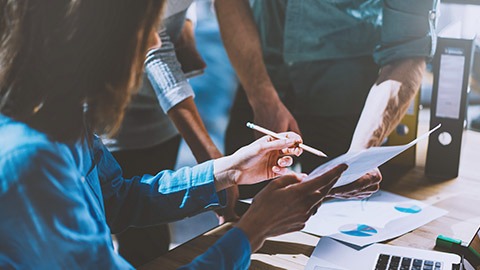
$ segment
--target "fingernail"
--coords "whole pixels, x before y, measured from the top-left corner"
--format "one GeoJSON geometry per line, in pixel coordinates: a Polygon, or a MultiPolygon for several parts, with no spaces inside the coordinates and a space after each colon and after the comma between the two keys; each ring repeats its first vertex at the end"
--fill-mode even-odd
{"type": "Polygon", "coordinates": [[[280,170],[280,168],[276,166],[275,165],[272,169],[272,171],[278,173],[280,170]]]}

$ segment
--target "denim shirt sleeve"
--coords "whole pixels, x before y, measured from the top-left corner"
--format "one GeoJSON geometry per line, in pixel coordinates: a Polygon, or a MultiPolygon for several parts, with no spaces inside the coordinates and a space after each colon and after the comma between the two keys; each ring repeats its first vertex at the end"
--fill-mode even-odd
{"type": "Polygon", "coordinates": [[[153,176],[149,175],[138,176],[130,179],[123,178],[121,168],[98,137],[94,143],[94,158],[98,168],[107,222],[113,233],[118,233],[131,226],[136,227],[147,226],[177,220],[220,206],[224,206],[226,202],[226,191],[217,192],[214,184],[213,161],[209,161],[191,168],[187,167],[176,171],[164,170],[153,176]]]}
{"type": "Polygon", "coordinates": [[[177,60],[174,46],[164,29],[160,33],[162,44],[161,48],[149,51],[146,58],[145,65],[145,69],[151,85],[158,98],[162,110],[166,113],[177,104],[189,97],[194,97],[194,93],[192,88],[188,82],[181,68],[181,64],[177,60]]]}
{"type": "Polygon", "coordinates": [[[0,246],[0,268],[25,269],[134,269],[114,251],[109,230],[105,223],[93,217],[92,210],[85,201],[86,190],[79,172],[72,159],[62,147],[54,147],[50,144],[37,144],[26,145],[13,151],[0,156],[0,238],[3,242],[0,246]]]}
{"type": "Polygon", "coordinates": [[[437,0],[383,0],[384,4],[382,17],[381,42],[373,54],[375,60],[381,67],[396,60],[413,57],[424,57],[431,58],[434,53],[436,41],[435,28],[435,12],[437,4],[437,0]]]}
{"type": "Polygon", "coordinates": [[[246,236],[242,230],[238,228],[234,228],[229,231],[204,253],[196,258],[189,264],[179,268],[180,270],[207,269],[227,269],[235,270],[248,269],[250,262],[251,249],[250,244],[246,236]]]}

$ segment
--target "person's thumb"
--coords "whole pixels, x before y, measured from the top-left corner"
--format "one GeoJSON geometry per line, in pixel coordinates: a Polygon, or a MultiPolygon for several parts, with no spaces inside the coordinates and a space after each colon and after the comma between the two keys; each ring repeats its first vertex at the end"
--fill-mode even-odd
{"type": "Polygon", "coordinates": [[[286,175],[285,175],[278,178],[274,180],[273,179],[271,183],[274,187],[278,188],[281,188],[294,184],[301,182],[302,178],[302,176],[298,174],[294,173],[286,175]]]}

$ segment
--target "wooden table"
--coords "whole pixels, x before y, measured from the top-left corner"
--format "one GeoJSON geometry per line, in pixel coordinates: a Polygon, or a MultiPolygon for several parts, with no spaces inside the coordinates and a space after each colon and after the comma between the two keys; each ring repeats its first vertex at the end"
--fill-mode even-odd
{"type": "MultiPolygon", "coordinates": [[[[466,131],[464,135],[465,143],[462,150],[459,178],[439,183],[432,182],[424,176],[424,168],[427,142],[423,141],[417,147],[417,166],[394,179],[384,179],[385,190],[434,205],[449,211],[448,214],[429,223],[413,231],[385,243],[401,246],[407,246],[426,249],[433,249],[436,236],[441,234],[468,242],[480,224],[480,133],[470,131],[466,131]]],[[[268,239],[259,251],[252,255],[251,269],[303,269],[319,239],[319,237],[301,232],[296,232],[268,239]]],[[[174,249],[168,253],[143,266],[139,269],[174,269],[189,262],[202,253],[232,227],[232,224],[224,224],[174,249]]],[[[427,130],[427,125],[422,125],[418,134],[421,134],[427,130]]]]}

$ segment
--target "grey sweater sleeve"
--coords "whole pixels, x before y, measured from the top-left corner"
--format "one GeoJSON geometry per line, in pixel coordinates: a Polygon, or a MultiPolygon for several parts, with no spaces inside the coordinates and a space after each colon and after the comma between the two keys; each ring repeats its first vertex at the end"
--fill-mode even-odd
{"type": "Polygon", "coordinates": [[[145,65],[145,71],[158,99],[159,102],[162,109],[165,113],[177,104],[189,97],[194,97],[194,93],[192,88],[188,82],[181,68],[181,64],[177,60],[174,46],[164,29],[160,33],[162,44],[161,48],[149,51],[146,58],[145,65]]]}

